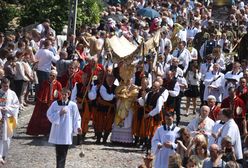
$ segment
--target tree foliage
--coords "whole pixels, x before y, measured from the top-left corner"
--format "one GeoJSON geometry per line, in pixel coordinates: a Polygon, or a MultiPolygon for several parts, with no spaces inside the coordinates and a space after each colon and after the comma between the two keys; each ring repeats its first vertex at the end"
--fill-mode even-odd
{"type": "MultiPolygon", "coordinates": [[[[63,26],[68,24],[69,6],[69,0],[14,0],[0,1],[0,18],[1,22],[0,27],[0,31],[2,31],[9,28],[8,23],[18,16],[20,26],[24,27],[32,24],[39,23],[43,20],[49,18],[51,21],[52,26],[57,32],[61,32],[63,26]],[[18,8],[15,7],[18,6],[18,8]]],[[[100,14],[103,9],[103,6],[101,0],[78,0],[77,23],[78,25],[85,24],[90,25],[94,24],[99,23],[100,19],[100,14]]]]}
{"type": "Polygon", "coordinates": [[[19,15],[19,9],[13,4],[8,3],[4,1],[0,1],[0,20],[1,22],[0,27],[0,31],[3,32],[4,32],[10,29],[11,28],[9,24],[11,21],[19,15]]]}
{"type": "Polygon", "coordinates": [[[78,7],[77,23],[80,25],[89,25],[96,24],[100,22],[100,15],[103,10],[103,5],[102,1],[98,0],[79,0],[78,7]]]}
{"type": "Polygon", "coordinates": [[[43,19],[49,18],[51,21],[52,26],[56,31],[60,32],[65,24],[67,24],[69,7],[69,3],[68,0],[23,0],[22,4],[22,13],[20,19],[20,24],[21,26],[25,26],[36,23],[40,23],[43,19]]]}

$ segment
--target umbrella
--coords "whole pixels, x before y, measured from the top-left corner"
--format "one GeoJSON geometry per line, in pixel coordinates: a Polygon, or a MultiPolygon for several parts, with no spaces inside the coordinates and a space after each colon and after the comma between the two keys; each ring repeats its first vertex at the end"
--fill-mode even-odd
{"type": "Polygon", "coordinates": [[[145,16],[151,18],[161,17],[160,16],[160,14],[155,10],[149,7],[145,8],[143,8],[138,10],[137,13],[138,15],[145,16]]]}

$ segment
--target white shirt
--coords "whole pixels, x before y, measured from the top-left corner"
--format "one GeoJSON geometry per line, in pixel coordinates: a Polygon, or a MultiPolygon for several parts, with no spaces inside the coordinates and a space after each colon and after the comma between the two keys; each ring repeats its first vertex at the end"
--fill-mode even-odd
{"type": "Polygon", "coordinates": [[[212,63],[208,64],[210,63],[205,63],[201,64],[200,68],[201,80],[204,81],[206,73],[212,71],[213,67],[213,64],[212,63]]]}
{"type": "Polygon", "coordinates": [[[174,87],[173,90],[170,90],[168,91],[170,96],[173,97],[177,97],[179,95],[180,91],[180,87],[178,82],[176,82],[174,87]]]}
{"type": "MultiPolygon", "coordinates": [[[[165,101],[167,100],[169,93],[168,95],[168,90],[165,90],[159,97],[156,104],[156,107],[149,112],[148,115],[150,116],[154,116],[160,113],[160,111],[161,111],[165,101]]],[[[150,93],[147,93],[145,97],[145,103],[144,100],[141,96],[138,100],[137,100],[140,106],[144,106],[144,105],[147,100],[148,94],[150,93]]]]}
{"type": "Polygon", "coordinates": [[[188,49],[184,48],[183,51],[175,50],[174,50],[172,55],[175,57],[177,57],[179,60],[179,65],[182,65],[184,67],[183,72],[185,73],[188,68],[190,60],[191,60],[191,55],[188,49]],[[179,57],[176,56],[180,55],[179,56],[179,57]],[[182,53],[179,53],[180,52],[182,53]]]}
{"type": "MultiPolygon", "coordinates": [[[[6,58],[2,59],[0,57],[0,67],[4,67],[5,62],[6,64],[7,59],[6,58]]],[[[1,47],[0,46],[0,48],[1,48],[1,47]]]]}
{"type": "Polygon", "coordinates": [[[242,144],[241,141],[239,129],[237,125],[233,119],[228,120],[225,124],[224,124],[222,128],[220,137],[218,139],[218,145],[221,146],[221,142],[224,137],[227,136],[231,137],[232,141],[232,144],[234,148],[235,154],[237,160],[243,158],[242,146],[240,145],[242,144]]]}
{"type": "Polygon", "coordinates": [[[190,53],[191,55],[191,60],[190,58],[191,62],[193,60],[197,60],[198,58],[198,52],[193,46],[192,49],[190,53]]]}
{"type": "Polygon", "coordinates": [[[172,18],[168,17],[166,17],[166,23],[171,27],[173,27],[174,23],[172,18]]]}
{"type": "Polygon", "coordinates": [[[20,80],[29,81],[28,77],[25,75],[25,71],[23,61],[17,61],[16,64],[16,69],[15,78],[14,76],[15,80],[20,80]]]}
{"type": "Polygon", "coordinates": [[[170,52],[172,48],[172,44],[170,39],[166,38],[163,39],[162,37],[160,40],[159,51],[159,53],[164,54],[164,49],[166,46],[169,47],[170,52]]]}
{"type": "Polygon", "coordinates": [[[51,68],[52,62],[57,63],[55,62],[59,60],[59,56],[54,56],[53,52],[52,52],[47,49],[39,49],[36,54],[35,57],[37,61],[38,59],[38,69],[39,71],[50,72],[51,70],[51,68]]]}
{"type": "MultiPolygon", "coordinates": [[[[163,78],[166,78],[166,74],[170,69],[171,64],[166,64],[164,67],[164,74],[163,78]]],[[[177,67],[176,72],[176,73],[175,77],[182,76],[183,76],[183,70],[181,68],[177,67]]]]}
{"type": "Polygon", "coordinates": [[[201,75],[199,73],[195,73],[192,71],[188,71],[186,78],[189,85],[199,86],[201,75]]]}
{"type": "Polygon", "coordinates": [[[185,85],[187,89],[188,85],[188,84],[186,80],[183,76],[178,76],[177,79],[177,83],[179,84],[180,90],[181,91],[185,91],[185,89],[182,89],[180,86],[181,85],[185,85]]]}
{"type": "Polygon", "coordinates": [[[198,32],[198,30],[194,27],[192,28],[187,28],[186,32],[187,30],[187,39],[190,39],[188,38],[193,39],[198,32]]]}
{"type": "MultiPolygon", "coordinates": [[[[24,67],[25,71],[25,73],[32,77],[34,76],[33,71],[29,63],[27,62],[23,62],[24,67]]],[[[29,82],[29,79],[28,80],[29,82]]]]}
{"type": "Polygon", "coordinates": [[[184,30],[180,30],[177,35],[178,38],[182,41],[188,42],[187,41],[187,33],[186,29],[182,29],[184,30]]]}
{"type": "MultiPolygon", "coordinates": [[[[93,85],[89,91],[88,91],[87,95],[90,100],[95,100],[96,98],[96,94],[97,96],[96,89],[98,87],[93,85]]],[[[71,95],[71,101],[76,102],[77,102],[77,91],[78,93],[77,88],[77,84],[79,83],[76,83],[72,90],[71,95]]]]}
{"type": "Polygon", "coordinates": [[[114,99],[115,95],[113,93],[109,94],[107,92],[107,88],[106,90],[105,86],[102,85],[100,88],[100,94],[102,98],[106,101],[110,101],[114,99]]]}
{"type": "Polygon", "coordinates": [[[74,133],[77,134],[78,132],[77,128],[81,128],[81,118],[79,113],[78,108],[75,102],[69,101],[69,104],[66,106],[60,106],[57,101],[54,101],[49,108],[47,112],[47,116],[52,125],[49,138],[49,143],[65,145],[71,145],[72,143],[72,137],[74,133]],[[63,107],[67,112],[66,114],[60,115],[60,112],[63,107]]]}
{"type": "Polygon", "coordinates": [[[170,60],[171,62],[171,60],[173,57],[173,55],[169,54],[167,55],[165,55],[165,64],[164,65],[168,63],[170,60]]]}
{"type": "Polygon", "coordinates": [[[227,39],[222,39],[218,40],[218,45],[222,46],[221,47],[221,49],[222,51],[225,43],[230,44],[230,41],[227,39]]]}

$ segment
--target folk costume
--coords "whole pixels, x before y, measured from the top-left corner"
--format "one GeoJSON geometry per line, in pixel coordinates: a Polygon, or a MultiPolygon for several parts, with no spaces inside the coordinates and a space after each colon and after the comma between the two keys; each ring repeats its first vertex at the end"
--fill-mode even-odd
{"type": "Polygon", "coordinates": [[[217,118],[221,110],[222,109],[218,106],[214,105],[213,107],[210,107],[210,111],[208,117],[212,119],[213,121],[217,121],[217,118]]]}
{"type": "Polygon", "coordinates": [[[27,134],[30,135],[36,135],[34,136],[41,135],[48,135],[50,131],[51,127],[51,124],[47,118],[46,114],[47,110],[51,104],[54,100],[59,100],[61,99],[61,95],[60,92],[62,89],[61,83],[56,80],[55,80],[51,82],[49,81],[44,81],[37,95],[37,98],[33,113],[28,125],[27,130],[27,134]]]}
{"type": "Polygon", "coordinates": [[[245,104],[243,100],[237,96],[235,96],[234,99],[232,99],[229,97],[225,98],[222,102],[221,104],[221,108],[228,108],[233,111],[233,118],[237,125],[238,125],[239,131],[241,134],[242,136],[243,134],[243,129],[244,131],[243,124],[243,120],[247,119],[246,118],[246,108],[245,104]]]}
{"type": "Polygon", "coordinates": [[[95,129],[95,133],[97,137],[97,143],[100,143],[100,141],[103,135],[103,142],[106,143],[106,141],[112,129],[112,125],[114,121],[115,113],[115,104],[116,106],[115,91],[116,87],[114,84],[110,85],[108,85],[106,81],[105,81],[103,85],[100,88],[98,92],[96,103],[97,103],[97,110],[95,111],[94,118],[95,129]],[[104,135],[101,134],[105,133],[104,134],[104,135]]]}
{"type": "Polygon", "coordinates": [[[86,87],[87,83],[77,83],[74,87],[72,91],[71,98],[72,101],[76,103],[80,112],[81,118],[82,124],[81,122],[82,133],[83,139],[88,131],[88,125],[90,120],[93,115],[92,113],[96,110],[95,101],[93,100],[96,100],[96,92],[97,86],[91,84],[89,88],[86,87]]]}
{"type": "Polygon", "coordinates": [[[166,112],[174,112],[175,108],[176,101],[176,97],[179,95],[180,91],[180,87],[178,81],[177,83],[177,78],[173,78],[172,80],[169,80],[165,78],[163,83],[163,87],[167,90],[168,90],[169,95],[167,100],[165,101],[164,102],[164,108],[166,112]]]}
{"type": "Polygon", "coordinates": [[[167,99],[169,94],[168,91],[168,90],[163,89],[162,91],[161,89],[157,92],[150,91],[149,94],[148,92],[145,98],[145,103],[144,100],[142,97],[138,99],[139,104],[140,106],[144,106],[145,104],[145,113],[149,115],[149,118],[146,118],[143,124],[145,124],[145,126],[142,125],[140,126],[146,128],[145,132],[145,136],[148,137],[152,138],[157,128],[161,125],[163,120],[162,113],[162,108],[164,103],[167,99]]]}
{"type": "Polygon", "coordinates": [[[100,72],[104,70],[104,68],[102,64],[98,64],[98,63],[94,66],[96,67],[92,66],[92,63],[91,65],[90,63],[86,65],[83,70],[83,73],[87,73],[89,77],[90,75],[91,77],[93,71],[93,75],[94,75],[98,76],[100,72]]]}
{"type": "MultiPolygon", "coordinates": [[[[135,108],[135,110],[133,118],[132,129],[133,134],[135,137],[135,142],[137,145],[139,138],[140,140],[140,144],[142,145],[146,137],[145,132],[145,123],[144,125],[145,120],[144,116],[145,112],[144,106],[139,105],[139,104],[137,101],[135,108]]],[[[139,90],[139,92],[137,98],[138,99],[142,98],[142,91],[144,90],[139,90]]],[[[147,93],[151,90],[148,88],[146,88],[145,91],[147,93]]]]}
{"type": "Polygon", "coordinates": [[[64,87],[65,87],[69,89],[71,92],[74,87],[76,83],[82,83],[82,76],[78,74],[80,73],[74,73],[71,75],[70,76],[68,72],[62,76],[59,81],[64,89],[64,87]]]}

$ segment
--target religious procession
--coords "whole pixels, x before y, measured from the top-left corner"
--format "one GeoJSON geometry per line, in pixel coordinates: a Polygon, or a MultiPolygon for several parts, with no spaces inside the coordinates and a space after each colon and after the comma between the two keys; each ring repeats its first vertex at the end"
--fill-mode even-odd
{"type": "MultiPolygon", "coordinates": [[[[29,105],[34,103],[34,109],[25,133],[33,137],[43,136],[48,137],[48,143],[54,144],[56,153],[56,168],[65,168],[67,153],[72,144],[85,146],[90,125],[93,127],[95,145],[106,145],[110,143],[121,146],[130,146],[144,150],[144,164],[137,165],[138,168],[209,168],[213,167],[226,168],[237,168],[248,167],[248,110],[248,31],[248,5],[246,0],[220,1],[190,1],[134,0],[125,2],[109,1],[106,10],[102,12],[100,24],[93,26],[82,25],[75,33],[64,30],[60,33],[55,32],[49,19],[45,19],[28,31],[17,32],[13,34],[0,33],[0,77],[1,81],[0,98],[1,137],[0,142],[0,164],[5,165],[8,161],[8,151],[11,146],[11,140],[18,124],[18,119],[29,105]],[[185,124],[181,117],[194,116],[192,121],[185,124]],[[183,98],[186,102],[184,110],[181,105],[183,98]],[[33,103],[28,97],[35,93],[33,103]]],[[[82,150],[80,157],[85,156],[82,150]]]]}

